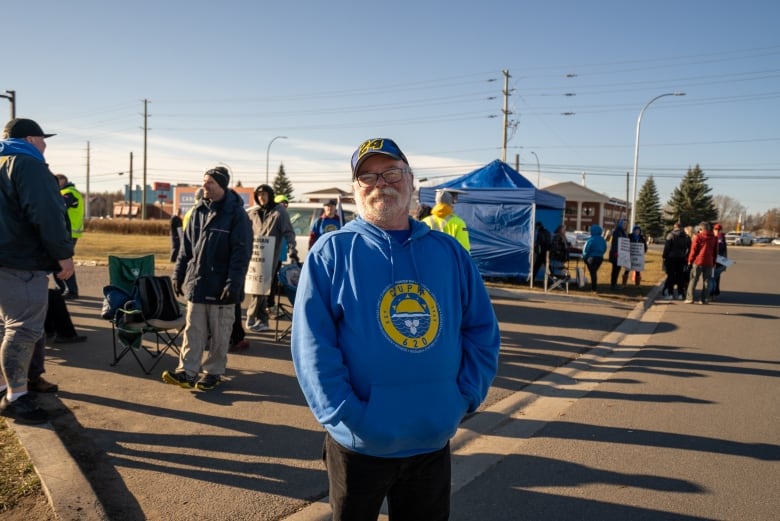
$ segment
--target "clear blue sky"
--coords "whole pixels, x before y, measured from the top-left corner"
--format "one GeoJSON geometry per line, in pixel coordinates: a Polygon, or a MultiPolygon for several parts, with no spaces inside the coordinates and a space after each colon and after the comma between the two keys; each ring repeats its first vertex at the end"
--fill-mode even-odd
{"type": "MultiPolygon", "coordinates": [[[[651,104],[642,118],[639,154],[639,186],[653,174],[663,205],[690,167],[700,164],[715,195],[730,195],[754,214],[780,205],[780,3],[768,1],[506,1],[456,2],[431,1],[359,2],[301,0],[288,2],[144,0],[129,2],[40,0],[33,3],[15,2],[3,6],[4,65],[0,74],[0,91],[17,91],[17,116],[34,118],[49,132],[57,132],[46,153],[53,171],[66,173],[84,191],[87,177],[87,141],[90,145],[90,192],[119,189],[126,182],[130,151],[134,156],[134,184],[140,183],[143,166],[143,99],[149,100],[147,181],[200,182],[204,170],[223,161],[245,185],[264,183],[269,142],[278,135],[270,149],[271,179],[282,162],[297,194],[330,186],[350,189],[349,157],[357,145],[368,137],[393,137],[406,152],[418,178],[436,179],[466,173],[502,156],[503,69],[511,73],[511,121],[506,161],[513,165],[519,153],[520,171],[535,183],[540,170],[542,187],[564,181],[585,182],[587,187],[614,197],[626,197],[626,173],[633,170],[636,121],[642,106],[659,94],[682,91],[686,97],[664,97],[651,104]]],[[[7,118],[8,102],[0,98],[0,106],[7,118]]]]}

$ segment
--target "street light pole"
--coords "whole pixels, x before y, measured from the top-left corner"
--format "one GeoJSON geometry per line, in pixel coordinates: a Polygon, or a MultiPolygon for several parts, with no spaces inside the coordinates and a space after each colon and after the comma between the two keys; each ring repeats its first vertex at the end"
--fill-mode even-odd
{"type": "Polygon", "coordinates": [[[16,101],[15,90],[6,90],[6,95],[0,94],[0,97],[8,99],[10,103],[10,115],[12,120],[16,118],[16,101]]]}
{"type": "Polygon", "coordinates": [[[529,152],[536,158],[537,166],[537,189],[540,189],[540,164],[539,159],[537,155],[534,151],[529,152]]]}
{"type": "Polygon", "coordinates": [[[269,143],[267,148],[266,163],[266,184],[269,184],[269,158],[270,150],[271,146],[275,140],[280,139],[287,139],[287,136],[275,136],[269,143]]]}
{"type": "Polygon", "coordinates": [[[684,96],[685,92],[674,92],[659,95],[650,100],[641,110],[637,119],[636,132],[633,177],[633,181],[631,209],[631,218],[629,230],[632,230],[636,222],[636,210],[637,188],[638,161],[640,130],[641,120],[646,109],[655,101],[663,97],[670,96],[684,96]]]}

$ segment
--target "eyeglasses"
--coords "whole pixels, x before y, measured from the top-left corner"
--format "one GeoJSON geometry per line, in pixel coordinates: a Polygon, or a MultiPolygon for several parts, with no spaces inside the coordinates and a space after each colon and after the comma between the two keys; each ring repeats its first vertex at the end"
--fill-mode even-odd
{"type": "Polygon", "coordinates": [[[367,173],[358,175],[356,179],[361,187],[371,187],[376,185],[380,177],[388,184],[398,183],[402,178],[404,174],[409,172],[409,169],[393,168],[380,173],[367,173]]]}

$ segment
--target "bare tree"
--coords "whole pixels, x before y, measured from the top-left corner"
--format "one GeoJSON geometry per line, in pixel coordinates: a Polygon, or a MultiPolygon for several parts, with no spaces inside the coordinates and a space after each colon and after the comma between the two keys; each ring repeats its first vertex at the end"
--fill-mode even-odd
{"type": "Polygon", "coordinates": [[[713,203],[718,213],[718,219],[727,229],[731,229],[735,227],[740,215],[744,215],[746,210],[745,207],[732,197],[725,195],[717,195],[713,197],[713,203]]]}

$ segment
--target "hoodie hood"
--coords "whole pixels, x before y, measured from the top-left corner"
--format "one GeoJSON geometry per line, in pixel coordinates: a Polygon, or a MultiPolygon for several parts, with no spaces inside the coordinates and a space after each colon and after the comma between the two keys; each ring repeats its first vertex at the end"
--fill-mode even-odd
{"type": "Polygon", "coordinates": [[[23,139],[11,138],[0,140],[0,156],[21,155],[28,155],[45,162],[44,158],[40,151],[34,146],[23,139]]]}
{"type": "Polygon", "coordinates": [[[591,235],[600,236],[602,235],[603,231],[602,227],[599,225],[595,225],[591,226],[591,235]]]}
{"type": "Polygon", "coordinates": [[[431,213],[435,216],[441,218],[447,217],[449,215],[453,213],[453,207],[445,203],[438,203],[432,208],[431,213]]]}

